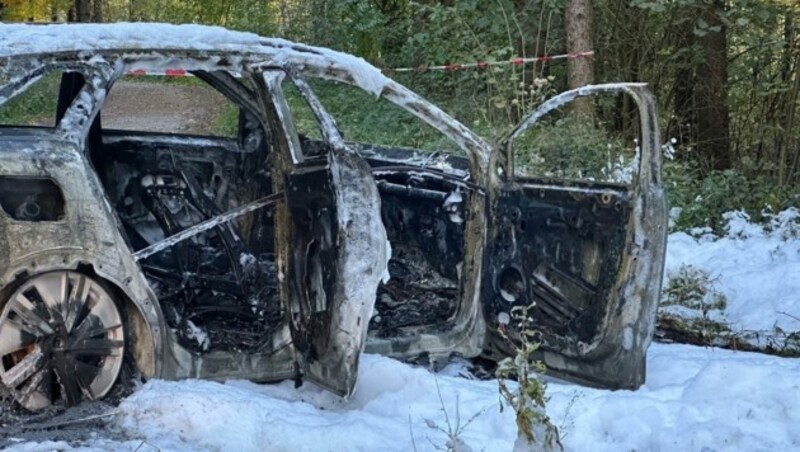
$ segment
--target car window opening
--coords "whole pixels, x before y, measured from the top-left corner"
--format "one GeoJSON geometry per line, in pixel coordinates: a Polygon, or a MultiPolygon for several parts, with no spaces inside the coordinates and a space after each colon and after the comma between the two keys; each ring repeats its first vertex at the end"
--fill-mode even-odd
{"type": "MultiPolygon", "coordinates": [[[[118,123],[128,110],[142,108],[148,110],[182,102],[178,97],[188,95],[184,90],[167,90],[155,105],[147,105],[152,96],[136,99],[135,105],[125,105],[130,93],[122,93],[109,108],[120,109],[113,120],[108,120],[108,103],[103,107],[100,145],[92,150],[92,159],[122,223],[134,252],[141,252],[182,233],[198,231],[181,241],[160,248],[139,260],[144,273],[162,304],[167,323],[174,330],[181,345],[196,352],[225,351],[269,351],[272,331],[279,326],[285,315],[278,294],[273,245],[273,209],[263,208],[241,214],[226,221],[217,221],[222,214],[270,197],[272,188],[270,176],[263,166],[269,152],[264,126],[248,111],[199,80],[191,86],[228,103],[212,114],[219,118],[234,115],[216,136],[191,137],[180,127],[199,127],[179,117],[179,127],[158,121],[160,129],[135,121],[124,123],[121,131],[118,123]]],[[[168,87],[175,83],[135,82],[135,93],[143,93],[151,88],[168,87]]],[[[204,120],[205,113],[179,112],[175,114],[198,114],[193,119],[204,120]]],[[[115,84],[110,96],[113,102],[114,92],[121,84],[115,84]]]]}

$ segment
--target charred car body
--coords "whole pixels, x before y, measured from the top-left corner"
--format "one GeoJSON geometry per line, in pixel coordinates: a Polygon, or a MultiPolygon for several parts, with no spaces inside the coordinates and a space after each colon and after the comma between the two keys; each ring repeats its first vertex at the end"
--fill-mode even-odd
{"type": "Polygon", "coordinates": [[[345,396],[354,390],[359,355],[363,349],[405,359],[510,354],[514,347],[496,333],[514,307],[535,304],[534,326],[542,332],[541,358],[554,373],[605,387],[634,388],[644,382],[644,358],[652,333],[663,268],[666,206],[661,184],[655,104],[647,88],[637,84],[601,85],[563,93],[531,113],[501,145],[494,148],[448,115],[360,59],[333,51],[209,27],[156,25],[26,26],[0,25],[0,104],[23,94],[27,86],[51,73],[62,73],[53,127],[0,127],[0,385],[22,406],[35,412],[60,401],[70,404],[107,395],[127,365],[146,378],[244,378],[261,381],[304,377],[345,396]],[[514,138],[550,110],[596,92],[625,92],[637,102],[641,120],[639,176],[633,186],[517,177],[514,171],[514,138]],[[105,99],[123,73],[141,70],[154,71],[182,67],[217,90],[240,108],[238,137],[225,139],[107,130],[101,125],[105,99]],[[389,100],[454,141],[465,154],[443,157],[434,168],[424,152],[346,142],[306,80],[317,78],[348,84],[389,100]],[[300,137],[281,87],[287,82],[299,90],[318,121],[322,140],[300,137]]]}

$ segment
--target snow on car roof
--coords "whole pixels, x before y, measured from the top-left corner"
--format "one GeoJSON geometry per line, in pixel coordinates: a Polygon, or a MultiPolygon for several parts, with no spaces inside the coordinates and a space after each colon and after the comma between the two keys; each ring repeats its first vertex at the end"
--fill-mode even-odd
{"type": "MultiPolygon", "coordinates": [[[[382,74],[380,70],[362,58],[329,49],[311,46],[277,38],[265,38],[252,33],[228,30],[222,27],[191,24],[131,23],[107,24],[0,24],[0,58],[36,56],[64,52],[78,52],[80,57],[90,58],[104,53],[121,55],[138,51],[159,53],[182,52],[229,52],[248,57],[249,63],[277,66],[290,65],[304,73],[311,73],[315,76],[350,83],[377,96],[381,96],[421,119],[457,143],[481,169],[475,174],[484,174],[490,152],[488,144],[462,124],[434,105],[382,74]]],[[[155,58],[131,64],[135,70],[142,65],[156,65],[160,62],[167,64],[171,58],[155,58]]]]}
{"type": "Polygon", "coordinates": [[[359,57],[328,49],[301,44],[278,38],[265,38],[252,33],[233,31],[221,27],[191,24],[127,23],[109,24],[0,24],[0,58],[58,52],[81,51],[165,50],[176,51],[226,51],[259,54],[270,64],[287,64],[307,65],[320,68],[332,68],[346,71],[352,75],[357,85],[378,96],[389,81],[378,69],[359,57]]]}

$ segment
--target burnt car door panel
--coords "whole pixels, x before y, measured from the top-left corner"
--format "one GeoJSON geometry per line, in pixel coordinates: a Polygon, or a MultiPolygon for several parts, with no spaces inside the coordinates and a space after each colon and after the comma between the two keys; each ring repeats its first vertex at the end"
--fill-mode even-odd
{"type": "Polygon", "coordinates": [[[360,355],[366,344],[367,328],[374,305],[378,284],[388,276],[386,269],[389,253],[386,231],[380,217],[380,199],[377,186],[369,167],[363,159],[342,149],[341,135],[330,127],[323,131],[326,141],[312,146],[302,143],[281,86],[287,75],[283,70],[271,70],[264,73],[265,86],[271,97],[271,115],[276,147],[288,151],[272,154],[272,164],[274,189],[286,192],[286,206],[277,210],[276,248],[281,260],[279,270],[284,276],[281,282],[286,298],[291,332],[300,371],[310,380],[343,396],[349,396],[355,389],[360,355]]]}
{"type": "MultiPolygon", "coordinates": [[[[657,296],[660,289],[666,233],[664,226],[666,203],[660,180],[658,131],[653,97],[642,85],[624,84],[586,87],[563,94],[544,104],[524,120],[506,142],[502,154],[496,156],[495,165],[513,170],[513,144],[515,139],[544,115],[576,98],[601,93],[624,93],[631,96],[639,107],[641,140],[639,174],[632,185],[515,176],[513,171],[501,171],[506,181],[499,183],[492,202],[483,291],[485,312],[491,328],[507,327],[512,336],[520,334],[518,322],[514,320],[514,311],[530,306],[531,326],[539,333],[542,345],[540,355],[552,373],[596,385],[617,388],[635,388],[643,383],[645,354],[652,334],[657,296]]],[[[514,346],[494,331],[489,351],[504,354],[513,354],[514,346]]]]}
{"type": "Polygon", "coordinates": [[[289,233],[290,250],[287,267],[291,333],[302,370],[314,382],[344,396],[350,395],[355,388],[358,361],[366,340],[366,329],[375,300],[374,295],[379,281],[385,278],[387,255],[386,233],[380,219],[380,201],[376,184],[367,165],[357,157],[335,150],[320,158],[309,159],[287,176],[286,196],[291,222],[289,233]]]}
{"type": "Polygon", "coordinates": [[[493,312],[508,312],[510,307],[534,305],[535,326],[545,335],[548,346],[561,350],[573,347],[580,341],[589,343],[597,333],[602,320],[604,300],[609,298],[613,281],[620,267],[620,259],[625,247],[627,218],[630,212],[630,200],[626,188],[585,184],[570,185],[562,181],[526,179],[517,179],[518,186],[500,191],[493,224],[496,235],[490,247],[493,257],[487,269],[493,278],[485,287],[493,312]]]}

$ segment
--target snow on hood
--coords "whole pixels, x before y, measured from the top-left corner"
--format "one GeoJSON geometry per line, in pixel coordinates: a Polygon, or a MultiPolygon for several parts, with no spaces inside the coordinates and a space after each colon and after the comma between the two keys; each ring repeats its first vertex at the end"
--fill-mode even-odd
{"type": "Polygon", "coordinates": [[[111,24],[63,24],[43,25],[21,24],[0,24],[0,57],[5,57],[53,52],[82,51],[143,50],[232,51],[264,55],[264,61],[273,64],[287,63],[344,69],[352,75],[359,86],[378,96],[389,80],[376,68],[361,58],[333,50],[301,44],[278,38],[265,38],[252,33],[232,31],[221,27],[190,24],[179,25],[151,23],[115,23],[111,24]]]}

